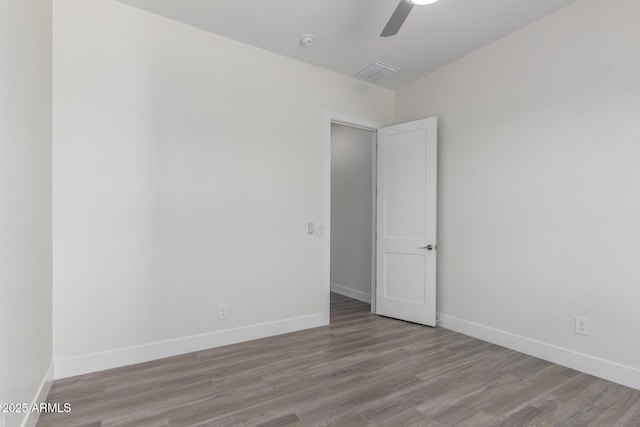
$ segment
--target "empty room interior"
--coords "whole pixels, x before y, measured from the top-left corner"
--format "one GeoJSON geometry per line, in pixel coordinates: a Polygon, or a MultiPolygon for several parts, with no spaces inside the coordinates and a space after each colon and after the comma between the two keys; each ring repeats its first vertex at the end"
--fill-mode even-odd
{"type": "Polygon", "coordinates": [[[640,249],[640,1],[631,0],[0,0],[0,427],[133,426],[640,426],[640,249]]]}

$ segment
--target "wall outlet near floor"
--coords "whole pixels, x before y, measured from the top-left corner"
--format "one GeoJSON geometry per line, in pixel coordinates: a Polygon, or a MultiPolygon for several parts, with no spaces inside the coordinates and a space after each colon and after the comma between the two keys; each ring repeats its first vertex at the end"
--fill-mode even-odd
{"type": "Polygon", "coordinates": [[[590,319],[582,316],[576,316],[575,319],[574,332],[579,335],[588,336],[591,334],[591,323],[590,319]]]}
{"type": "Polygon", "coordinates": [[[228,305],[226,304],[221,304],[217,307],[219,308],[219,312],[218,315],[219,319],[227,319],[228,317],[228,305]]]}

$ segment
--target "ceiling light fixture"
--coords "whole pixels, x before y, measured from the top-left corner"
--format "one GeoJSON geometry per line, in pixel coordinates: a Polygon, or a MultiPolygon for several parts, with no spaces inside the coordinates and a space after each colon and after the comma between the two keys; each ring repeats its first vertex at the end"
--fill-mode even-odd
{"type": "Polygon", "coordinates": [[[411,3],[415,5],[426,5],[434,3],[438,1],[439,0],[407,0],[411,3]]]}

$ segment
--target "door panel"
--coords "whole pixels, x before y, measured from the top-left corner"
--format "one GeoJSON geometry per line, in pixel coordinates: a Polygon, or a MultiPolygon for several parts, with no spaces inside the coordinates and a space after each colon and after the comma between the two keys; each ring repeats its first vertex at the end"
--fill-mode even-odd
{"type": "Polygon", "coordinates": [[[384,297],[410,302],[425,303],[425,290],[424,286],[425,276],[425,258],[421,255],[408,255],[404,253],[385,253],[385,280],[384,297]]]}
{"type": "Polygon", "coordinates": [[[378,217],[376,291],[377,297],[376,312],[382,315],[432,326],[436,325],[436,222],[437,156],[437,118],[430,118],[378,130],[378,188],[377,213],[378,217]]]}
{"type": "Polygon", "coordinates": [[[417,131],[390,135],[386,137],[385,155],[386,153],[385,166],[386,173],[385,184],[386,208],[384,236],[392,238],[411,237],[425,238],[425,223],[426,207],[422,205],[417,205],[412,198],[412,192],[406,191],[406,183],[412,183],[416,190],[424,194],[426,184],[423,163],[426,155],[424,142],[424,133],[421,129],[417,131]]]}

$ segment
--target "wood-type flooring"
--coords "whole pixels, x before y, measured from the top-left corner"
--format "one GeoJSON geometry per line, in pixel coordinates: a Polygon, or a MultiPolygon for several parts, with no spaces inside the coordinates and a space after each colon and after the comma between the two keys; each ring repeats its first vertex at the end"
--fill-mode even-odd
{"type": "Polygon", "coordinates": [[[368,305],[333,293],[331,299],[331,325],[327,326],[56,381],[49,395],[48,403],[71,403],[71,413],[42,413],[38,427],[76,426],[81,427],[116,426],[156,427],[169,426],[396,426],[490,426],[503,427],[526,426],[640,426],[640,392],[626,387],[447,330],[421,326],[370,314],[368,305]]]}

